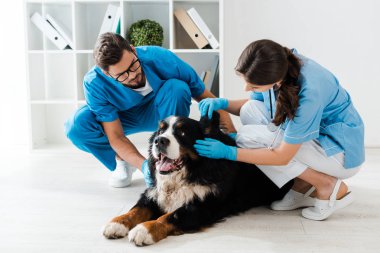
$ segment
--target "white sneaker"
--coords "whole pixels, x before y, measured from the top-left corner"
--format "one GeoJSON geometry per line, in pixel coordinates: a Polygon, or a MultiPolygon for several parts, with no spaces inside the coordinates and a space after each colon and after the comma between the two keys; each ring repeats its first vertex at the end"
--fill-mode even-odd
{"type": "Polygon", "coordinates": [[[324,220],[330,216],[333,212],[337,210],[345,207],[352,203],[354,200],[354,196],[349,190],[345,196],[338,200],[336,200],[336,196],[338,191],[340,187],[341,181],[342,180],[338,179],[329,200],[324,200],[316,199],[315,204],[313,207],[306,208],[302,210],[302,216],[308,219],[319,221],[324,220]]]}
{"type": "Polygon", "coordinates": [[[315,198],[310,197],[310,195],[315,189],[315,187],[311,187],[305,194],[300,193],[291,189],[284,197],[282,200],[272,202],[271,206],[269,207],[273,210],[279,210],[283,211],[288,210],[293,210],[302,207],[307,207],[314,206],[315,200],[315,198]]]}
{"type": "Polygon", "coordinates": [[[132,167],[126,163],[125,164],[124,166],[116,166],[116,168],[115,170],[111,172],[111,176],[109,179],[109,185],[113,187],[118,188],[126,187],[130,185],[132,180],[132,175],[137,169],[133,167],[132,167]]]}

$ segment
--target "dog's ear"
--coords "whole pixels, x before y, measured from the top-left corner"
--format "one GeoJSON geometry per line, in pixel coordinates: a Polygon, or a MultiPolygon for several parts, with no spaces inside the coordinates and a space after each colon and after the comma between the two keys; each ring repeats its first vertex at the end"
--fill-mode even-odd
{"type": "Polygon", "coordinates": [[[220,131],[219,125],[220,123],[220,116],[218,112],[214,111],[212,117],[212,119],[210,120],[207,115],[201,117],[200,122],[200,126],[201,124],[202,131],[205,135],[209,135],[211,133],[215,133],[220,131]]]}

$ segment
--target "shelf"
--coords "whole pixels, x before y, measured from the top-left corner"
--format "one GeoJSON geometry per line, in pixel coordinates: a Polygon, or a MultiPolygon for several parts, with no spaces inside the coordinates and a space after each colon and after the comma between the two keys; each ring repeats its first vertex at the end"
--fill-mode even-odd
{"type": "Polygon", "coordinates": [[[163,30],[164,39],[162,47],[169,49],[169,37],[170,39],[169,32],[169,1],[125,1],[123,10],[124,16],[123,21],[124,27],[122,36],[126,37],[126,33],[134,22],[144,19],[148,19],[154,21],[158,23],[162,26],[163,30]]]}
{"type": "Polygon", "coordinates": [[[33,149],[42,147],[46,145],[65,145],[70,144],[69,140],[66,137],[64,131],[64,123],[76,109],[78,107],[74,105],[68,105],[52,104],[48,105],[44,104],[31,104],[31,115],[32,123],[31,121],[32,131],[32,145],[33,149]]]}
{"type": "MultiPolygon", "coordinates": [[[[30,122],[31,150],[45,152],[53,150],[59,152],[67,152],[78,151],[66,137],[64,131],[64,122],[80,107],[86,104],[83,89],[83,79],[86,74],[95,64],[93,56],[93,52],[108,4],[121,6],[121,35],[126,38],[126,32],[134,22],[144,19],[149,19],[157,22],[163,27],[164,35],[163,47],[170,50],[194,68],[199,76],[204,71],[209,70],[217,55],[222,59],[223,49],[197,49],[190,38],[176,23],[173,13],[175,9],[182,8],[186,10],[193,7],[197,10],[218,40],[222,32],[219,24],[223,0],[85,0],[24,0],[26,37],[28,81],[28,103],[30,110],[30,122]],[[70,50],[60,50],[31,22],[30,17],[34,12],[38,12],[43,16],[48,13],[61,25],[73,41],[74,48],[70,50]]],[[[129,137],[136,145],[145,144],[152,133],[140,133],[129,137]]],[[[190,118],[200,119],[197,104],[192,102],[190,118]]]]}
{"type": "Polygon", "coordinates": [[[172,2],[177,3],[187,3],[191,4],[196,3],[214,3],[218,4],[219,2],[219,0],[175,0],[172,2]]]}
{"type": "Polygon", "coordinates": [[[76,55],[77,68],[76,83],[76,87],[78,96],[77,99],[80,100],[84,100],[83,83],[83,78],[90,68],[94,66],[95,64],[93,57],[92,52],[91,53],[87,53],[79,54],[76,55]]]}
{"type": "MultiPolygon", "coordinates": [[[[217,40],[219,41],[219,1],[173,1],[173,12],[178,9],[182,9],[187,10],[194,7],[207,25],[217,40]]],[[[195,44],[183,28],[179,23],[176,18],[173,18],[173,23],[174,31],[173,35],[174,49],[198,49],[195,44]]]]}
{"type": "Polygon", "coordinates": [[[215,58],[218,54],[218,53],[198,54],[200,53],[194,54],[191,52],[176,52],[177,56],[192,66],[193,68],[197,73],[199,76],[204,70],[209,70],[215,58]]]}
{"type": "Polygon", "coordinates": [[[43,41],[43,35],[39,29],[34,25],[30,19],[31,16],[36,12],[42,13],[42,4],[40,3],[28,2],[25,9],[26,15],[26,29],[27,33],[28,43],[27,45],[29,50],[43,50],[44,46],[43,41]]]}
{"type": "Polygon", "coordinates": [[[75,20],[77,20],[75,25],[76,45],[76,50],[89,50],[94,48],[97,38],[99,34],[105,13],[109,3],[120,7],[120,1],[76,1],[75,4],[75,20]]]}
{"type": "Polygon", "coordinates": [[[37,53],[39,54],[30,54],[28,58],[29,72],[28,70],[30,86],[29,87],[31,100],[53,100],[58,99],[60,100],[75,99],[75,89],[71,86],[67,84],[73,83],[74,77],[73,73],[74,57],[72,54],[61,54],[63,53],[47,54],[48,55],[37,53]]]}
{"type": "Polygon", "coordinates": [[[43,104],[41,105],[46,104],[75,104],[77,103],[76,100],[31,100],[30,103],[33,104],[43,104]]]}
{"type": "Polygon", "coordinates": [[[56,49],[58,50],[28,50],[28,53],[31,54],[44,54],[42,53],[51,54],[80,54],[85,53],[83,54],[93,53],[93,50],[69,50],[71,49],[65,50],[60,50],[56,49]]]}
{"type": "Polygon", "coordinates": [[[86,54],[91,53],[92,54],[93,53],[93,49],[89,49],[91,50],[75,50],[75,53],[82,53],[86,54]]]}
{"type": "Polygon", "coordinates": [[[76,52],[73,50],[28,50],[28,53],[31,54],[44,54],[42,53],[51,54],[73,54],[76,52]]]}
{"type": "Polygon", "coordinates": [[[45,54],[46,66],[45,65],[46,73],[45,72],[46,79],[46,99],[53,99],[51,100],[60,99],[75,99],[75,90],[73,86],[67,84],[72,84],[74,81],[74,55],[70,54],[45,54]]]}
{"type": "Polygon", "coordinates": [[[28,65],[29,67],[28,71],[29,87],[29,95],[31,100],[42,100],[46,98],[46,93],[45,70],[44,65],[45,63],[44,58],[44,54],[30,54],[28,58],[28,65]]]}
{"type": "Polygon", "coordinates": [[[205,54],[209,53],[213,54],[214,53],[218,53],[220,52],[219,49],[173,49],[172,52],[177,53],[191,53],[200,54],[207,53],[205,54]]]}
{"type": "MultiPolygon", "coordinates": [[[[54,19],[72,41],[73,41],[73,36],[72,9],[72,5],[70,1],[61,1],[55,2],[44,2],[44,8],[43,13],[39,13],[43,15],[44,15],[48,14],[54,18],[54,19]]],[[[45,38],[45,49],[48,50],[55,50],[57,49],[56,45],[51,42],[46,36],[45,38]]]]}

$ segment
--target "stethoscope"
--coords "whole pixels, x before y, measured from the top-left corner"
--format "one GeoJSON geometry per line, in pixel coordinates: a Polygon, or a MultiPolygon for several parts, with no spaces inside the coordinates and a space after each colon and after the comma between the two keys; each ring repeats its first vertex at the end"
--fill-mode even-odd
{"type": "MultiPolygon", "coordinates": [[[[275,136],[271,144],[267,147],[269,150],[273,150],[273,146],[277,139],[281,129],[282,123],[278,126],[277,127],[274,123],[270,122],[267,126],[268,130],[272,132],[276,132],[275,136]]],[[[269,91],[269,96],[270,108],[270,112],[271,120],[273,120],[273,116],[272,99],[272,95],[273,89],[272,87],[269,91]]],[[[274,96],[276,96],[275,93],[274,96]]]]}

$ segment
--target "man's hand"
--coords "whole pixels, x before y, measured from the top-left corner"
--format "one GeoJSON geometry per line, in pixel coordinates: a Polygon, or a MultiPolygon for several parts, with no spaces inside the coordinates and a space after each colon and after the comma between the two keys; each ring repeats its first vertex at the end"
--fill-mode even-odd
{"type": "Polygon", "coordinates": [[[148,160],[145,160],[142,165],[141,171],[142,171],[146,185],[148,186],[146,187],[152,187],[153,185],[153,179],[151,177],[150,171],[148,163],[148,160]]]}
{"type": "Polygon", "coordinates": [[[130,140],[125,136],[120,120],[116,119],[115,121],[109,122],[102,122],[103,129],[109,141],[112,148],[117,154],[120,158],[133,166],[137,168],[141,168],[141,165],[145,159],[140,153],[130,140]]]}

